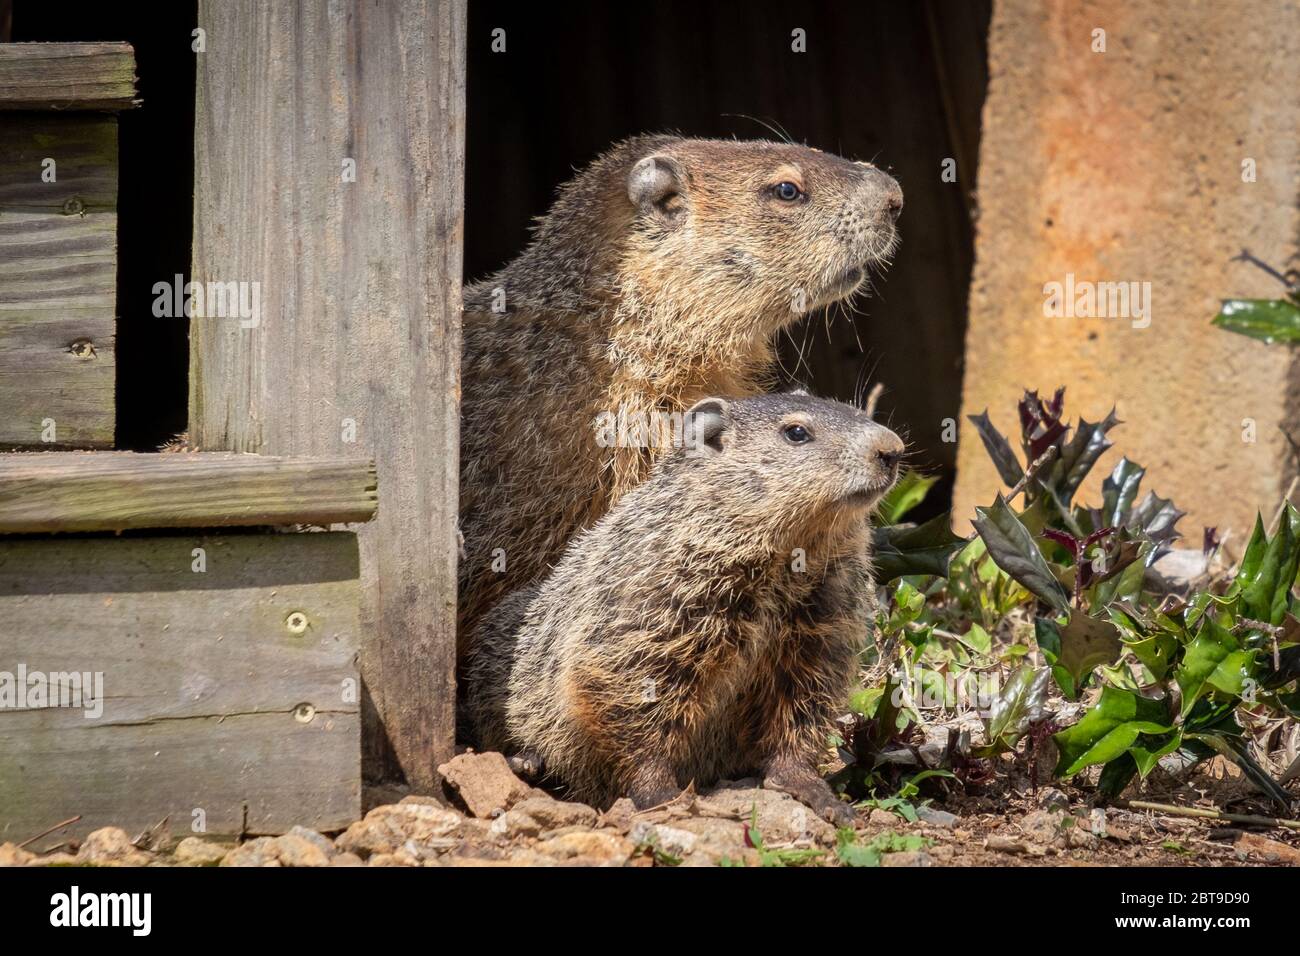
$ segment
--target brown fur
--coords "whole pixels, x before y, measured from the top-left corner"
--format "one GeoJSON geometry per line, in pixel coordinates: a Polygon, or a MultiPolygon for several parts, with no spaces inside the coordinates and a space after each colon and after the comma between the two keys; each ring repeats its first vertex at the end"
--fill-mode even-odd
{"type": "Polygon", "coordinates": [[[683,411],[705,395],[750,396],[771,387],[774,335],[806,312],[851,295],[865,284],[867,269],[883,264],[892,252],[901,193],[895,181],[875,168],[796,145],[647,136],[619,143],[564,186],[528,249],[499,273],[467,289],[465,297],[460,525],[466,547],[460,578],[461,648],[474,622],[502,596],[535,580],[555,562],[572,534],[593,522],[645,476],[659,451],[652,447],[601,447],[592,426],[603,412],[683,411]],[[672,183],[654,202],[633,202],[628,175],[648,156],[672,183]],[[790,179],[807,194],[793,204],[775,198],[770,187],[790,179]],[[503,556],[505,573],[493,569],[494,558],[503,556]]]}
{"type": "Polygon", "coordinates": [[[463,714],[481,747],[533,755],[578,798],[602,804],[627,793],[642,807],[673,797],[684,785],[758,773],[770,785],[793,793],[833,820],[847,814],[814,769],[856,672],[857,655],[867,640],[873,603],[867,513],[895,478],[902,441],[854,407],[795,394],[701,402],[697,409],[718,409],[716,445],[695,456],[680,448],[660,458],[648,480],[624,495],[608,514],[573,540],[549,577],[509,596],[485,617],[473,638],[463,671],[463,714]],[[783,432],[793,422],[812,429],[813,441],[794,445],[783,432]]]}

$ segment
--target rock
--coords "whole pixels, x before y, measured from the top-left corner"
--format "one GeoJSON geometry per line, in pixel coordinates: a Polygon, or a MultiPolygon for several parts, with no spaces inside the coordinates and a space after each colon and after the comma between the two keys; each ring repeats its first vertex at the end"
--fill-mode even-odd
{"type": "Polygon", "coordinates": [[[680,865],[682,868],[729,866],[757,867],[762,865],[762,857],[758,849],[742,846],[731,850],[722,852],[707,850],[698,850],[681,861],[680,865]]]}
{"type": "Polygon", "coordinates": [[[1174,592],[1184,592],[1209,573],[1211,558],[1201,548],[1194,549],[1171,547],[1146,570],[1146,580],[1153,590],[1163,593],[1174,592]]]}
{"type": "Polygon", "coordinates": [[[634,823],[634,818],[637,811],[635,805],[629,798],[624,797],[615,801],[606,812],[600,816],[599,826],[615,830],[625,835],[629,832],[634,823]]]}
{"type": "Polygon", "coordinates": [[[894,814],[888,811],[878,808],[873,808],[868,815],[868,825],[875,827],[884,827],[891,828],[898,824],[899,818],[894,814]]]}
{"type": "Polygon", "coordinates": [[[1085,825],[1088,832],[1099,839],[1103,839],[1107,836],[1108,822],[1105,809],[1097,807],[1091,810],[1086,821],[1081,820],[1079,825],[1085,825]]]}
{"type": "Polygon", "coordinates": [[[636,850],[635,844],[631,840],[611,832],[588,830],[568,833],[539,842],[535,848],[537,853],[563,861],[581,865],[622,866],[636,850]]]}
{"type": "Polygon", "coordinates": [[[767,844],[834,844],[837,832],[835,827],[789,795],[773,790],[733,785],[723,785],[695,802],[695,811],[702,816],[725,817],[748,824],[757,809],[757,829],[767,844]]]}
{"type": "Polygon", "coordinates": [[[1081,820],[1080,823],[1068,828],[1066,832],[1066,841],[1069,847],[1080,849],[1094,849],[1100,844],[1100,838],[1084,826],[1081,820]]]}
{"type": "Polygon", "coordinates": [[[373,854],[391,854],[409,841],[431,848],[446,849],[467,838],[486,838],[488,824],[469,820],[457,811],[439,806],[420,803],[400,803],[378,807],[370,811],[363,820],[353,823],[335,842],[336,850],[355,853],[364,859],[373,854]]]}
{"type": "Polygon", "coordinates": [[[582,803],[560,801],[545,795],[527,797],[516,803],[509,812],[525,814],[537,822],[542,831],[554,830],[569,826],[594,827],[598,818],[597,811],[582,803]]]}
{"type": "Polygon", "coordinates": [[[126,832],[117,827],[106,827],[90,832],[76,854],[77,863],[84,865],[109,866],[144,866],[151,862],[152,856],[142,852],[133,846],[126,832]]]}
{"type": "Polygon", "coordinates": [[[1043,844],[1051,844],[1063,836],[1061,823],[1062,815],[1043,810],[1034,810],[1026,814],[1019,823],[1020,828],[1027,838],[1036,843],[1043,844]]]}
{"type": "Polygon", "coordinates": [[[274,838],[272,851],[283,867],[321,867],[328,866],[333,850],[331,845],[329,853],[322,849],[318,844],[307,838],[290,833],[274,838]]]}
{"type": "Polygon", "coordinates": [[[881,867],[928,867],[933,866],[933,861],[930,855],[924,850],[902,851],[882,854],[881,861],[881,867]]]}
{"type": "Polygon", "coordinates": [[[1235,847],[1236,852],[1239,857],[1249,856],[1270,863],[1282,863],[1293,866],[1300,865],[1300,848],[1253,833],[1246,832],[1239,837],[1235,847]]]}
{"type": "Polygon", "coordinates": [[[192,836],[184,839],[178,844],[173,853],[174,862],[180,866],[214,866],[219,864],[226,855],[234,849],[232,846],[216,843],[192,836]]]}
{"type": "Polygon", "coordinates": [[[393,802],[403,805],[420,805],[441,807],[446,808],[448,802],[431,795],[417,794],[409,794],[404,796],[399,800],[393,802]]]}
{"type": "Polygon", "coordinates": [[[513,840],[537,838],[541,834],[542,826],[536,819],[526,813],[510,810],[492,820],[489,831],[492,836],[513,840]]]}
{"type": "MultiPolygon", "coordinates": [[[[693,832],[684,829],[642,821],[635,823],[629,832],[628,837],[634,845],[646,847],[680,860],[691,854],[700,842],[700,836],[693,832]]],[[[735,842],[743,845],[743,838],[735,842]]]]}
{"type": "Polygon", "coordinates": [[[1004,835],[995,834],[989,836],[985,842],[985,848],[993,851],[1017,854],[1027,854],[1028,848],[1022,842],[1004,835]]]}
{"type": "Polygon", "coordinates": [[[75,855],[64,852],[57,852],[44,856],[40,856],[26,864],[33,867],[72,866],[82,865],[75,855]]]}
{"type": "Polygon", "coordinates": [[[333,846],[322,836],[304,828],[295,828],[296,830],[277,837],[261,837],[244,843],[227,853],[219,864],[224,867],[259,867],[274,866],[299,868],[328,866],[334,853],[333,846]],[[329,850],[322,848],[322,840],[329,850]]]}
{"type": "Polygon", "coordinates": [[[415,867],[420,865],[419,861],[405,852],[398,851],[394,853],[379,853],[372,856],[367,864],[372,867],[415,867]]]}
{"type": "Polygon", "coordinates": [[[1064,812],[1068,810],[1069,804],[1069,799],[1061,790],[1048,787],[1039,791],[1037,801],[1040,808],[1054,812],[1064,812]]]}
{"type": "Polygon", "coordinates": [[[17,867],[24,866],[36,859],[36,855],[10,842],[0,844],[0,867],[17,867]]]}
{"type": "Polygon", "coordinates": [[[514,803],[533,795],[533,788],[519,779],[511,770],[504,756],[496,751],[482,754],[468,753],[459,755],[438,768],[439,772],[460,797],[473,815],[480,818],[487,818],[500,811],[510,809],[514,803]]]}
{"type": "Polygon", "coordinates": [[[227,853],[220,863],[220,867],[278,867],[282,865],[278,857],[273,838],[267,837],[260,837],[244,843],[227,853]]]}
{"type": "Polygon", "coordinates": [[[928,806],[920,806],[915,809],[919,820],[930,825],[946,829],[954,827],[959,818],[953,813],[928,806]]]}
{"type": "Polygon", "coordinates": [[[337,852],[332,840],[315,830],[301,826],[294,826],[285,835],[304,839],[319,848],[327,857],[331,857],[337,852]]]}
{"type": "Polygon", "coordinates": [[[949,862],[954,859],[956,855],[956,851],[954,847],[940,844],[932,847],[928,850],[933,859],[942,863],[949,862]]]}

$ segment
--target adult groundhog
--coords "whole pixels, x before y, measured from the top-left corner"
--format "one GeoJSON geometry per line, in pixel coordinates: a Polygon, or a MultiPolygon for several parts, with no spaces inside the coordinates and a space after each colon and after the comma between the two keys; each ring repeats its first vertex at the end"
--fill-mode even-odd
{"type": "Polygon", "coordinates": [[[599,518],[620,495],[644,477],[666,436],[658,421],[636,434],[650,412],[677,414],[707,395],[745,396],[769,389],[773,375],[775,334],[805,313],[864,289],[870,268],[885,264],[896,244],[895,220],[902,206],[902,191],[893,179],[876,168],[799,146],[759,141],[713,141],[663,135],[638,137],[618,144],[560,189],[556,203],[537,226],[532,244],[502,271],[465,291],[460,525],[466,551],[460,567],[461,647],[471,625],[504,594],[530,583],[555,562],[572,534],[599,518]],[[612,443],[600,428],[611,417],[631,425],[612,443]]]}
{"type": "Polygon", "coordinates": [[[686,785],[761,773],[767,786],[789,792],[835,823],[852,820],[852,811],[835,797],[815,768],[855,676],[874,604],[870,573],[868,512],[895,480],[903,442],[853,406],[794,394],[733,400],[706,399],[687,412],[689,445],[662,456],[648,479],[622,497],[607,515],[573,539],[550,576],[506,598],[482,620],[463,666],[464,713],[483,748],[525,754],[582,800],[603,804],[625,793],[642,808],[673,798],[686,785]]]}

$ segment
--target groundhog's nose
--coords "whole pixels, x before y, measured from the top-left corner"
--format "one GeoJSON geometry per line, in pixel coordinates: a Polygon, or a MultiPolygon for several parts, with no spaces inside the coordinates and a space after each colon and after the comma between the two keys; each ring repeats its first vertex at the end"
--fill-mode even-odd
{"type": "Polygon", "coordinates": [[[874,444],[874,455],[880,467],[889,475],[894,475],[905,453],[906,449],[902,439],[890,430],[882,428],[883,435],[878,436],[874,444]]]}
{"type": "Polygon", "coordinates": [[[901,186],[892,176],[875,167],[871,167],[866,170],[866,175],[873,202],[881,218],[886,219],[891,223],[896,222],[903,208],[904,201],[901,186]]]}
{"type": "Polygon", "coordinates": [[[903,208],[903,197],[901,189],[895,183],[895,188],[893,192],[888,195],[886,201],[886,213],[892,222],[897,222],[903,208]]]}

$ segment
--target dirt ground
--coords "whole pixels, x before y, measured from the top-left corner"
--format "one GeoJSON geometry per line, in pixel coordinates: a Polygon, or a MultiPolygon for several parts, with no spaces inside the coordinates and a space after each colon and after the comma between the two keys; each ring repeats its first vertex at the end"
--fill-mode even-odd
{"type": "MultiPolygon", "coordinates": [[[[341,833],[323,833],[297,826],[288,834],[225,842],[189,835],[177,842],[164,826],[133,836],[114,826],[98,830],[79,843],[51,837],[24,845],[0,844],[0,866],[668,866],[1251,866],[1300,864],[1300,832],[1276,826],[1248,826],[1123,805],[1098,806],[1086,787],[1033,786],[1023,768],[1008,758],[986,785],[940,780],[936,796],[920,796],[895,812],[862,804],[852,835],[825,822],[790,797],[747,781],[728,782],[700,795],[690,790],[664,806],[638,812],[626,799],[601,812],[531,787],[513,775],[501,755],[466,753],[442,767],[449,786],[445,799],[373,789],[366,816],[341,833]]],[[[1191,779],[1164,787],[1154,779],[1133,799],[1259,815],[1270,814],[1231,764],[1212,761],[1191,779]]]]}

